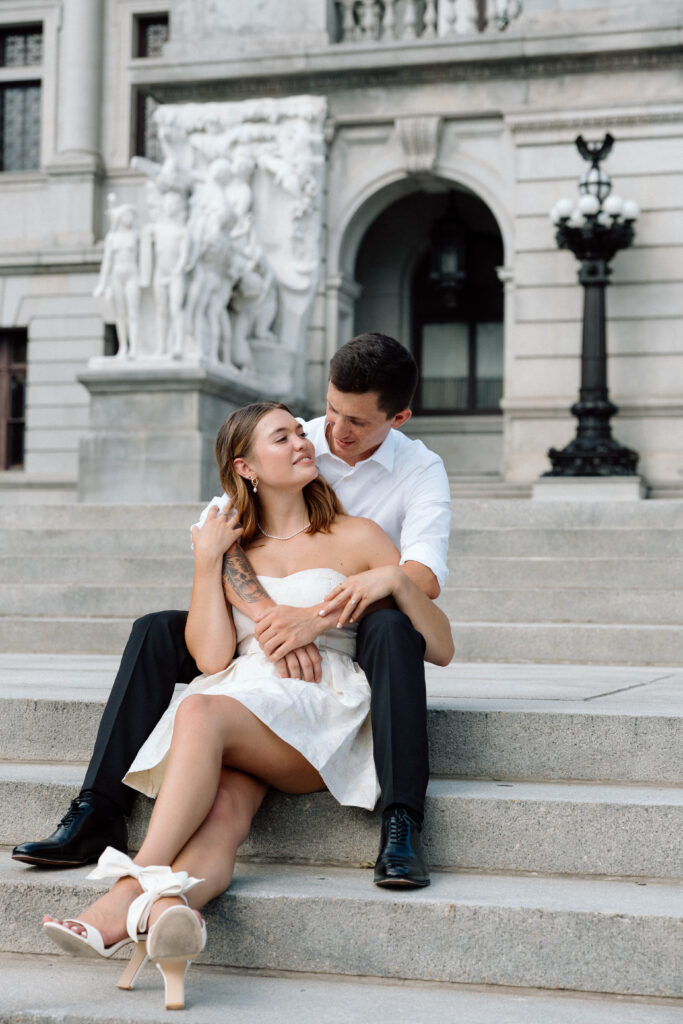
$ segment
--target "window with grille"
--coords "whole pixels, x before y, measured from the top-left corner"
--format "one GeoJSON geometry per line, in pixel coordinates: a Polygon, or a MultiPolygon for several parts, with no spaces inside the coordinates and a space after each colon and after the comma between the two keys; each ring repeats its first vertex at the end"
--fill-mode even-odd
{"type": "Polygon", "coordinates": [[[21,469],[24,463],[25,407],[27,349],[27,333],[25,329],[0,330],[0,470],[21,469]]]}
{"type": "Polygon", "coordinates": [[[144,156],[151,160],[159,162],[163,161],[163,156],[153,115],[159,104],[149,93],[138,92],[137,99],[135,145],[135,155],[144,156]]]}
{"type": "Polygon", "coordinates": [[[0,85],[0,171],[18,171],[39,169],[40,162],[41,86],[39,82],[0,85]]]}
{"type": "MultiPolygon", "coordinates": [[[[0,86],[0,171],[21,171],[39,169],[40,163],[41,109],[41,81],[23,81],[17,82],[7,81],[6,71],[0,86]]],[[[43,34],[41,26],[20,26],[0,30],[0,69],[21,68],[42,65],[43,34]]]]}
{"type": "Polygon", "coordinates": [[[134,56],[141,58],[161,57],[164,44],[169,40],[169,18],[167,14],[136,17],[135,48],[134,56]]]}
{"type": "Polygon", "coordinates": [[[37,26],[0,29],[0,67],[13,67],[38,65],[42,64],[42,51],[43,43],[42,28],[37,26]]]}

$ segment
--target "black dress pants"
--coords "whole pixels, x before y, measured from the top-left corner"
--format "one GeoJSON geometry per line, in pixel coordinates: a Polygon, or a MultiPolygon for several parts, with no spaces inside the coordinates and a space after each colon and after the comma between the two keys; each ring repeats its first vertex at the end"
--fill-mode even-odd
{"type": "MultiPolygon", "coordinates": [[[[421,819],[428,776],[428,759],[423,639],[404,613],[387,608],[367,615],[359,625],[357,659],[370,681],[374,757],[382,793],[382,806],[405,804],[421,819]]],[[[136,793],[120,781],[170,702],[176,682],[188,683],[200,673],[185,644],[184,635],[187,611],[166,611],[148,614],[134,623],[100,726],[83,787],[107,798],[129,815],[136,793]]]]}
{"type": "Polygon", "coordinates": [[[134,622],[99,728],[92,757],[82,788],[92,790],[114,802],[125,814],[129,814],[137,793],[121,782],[137,753],[169,705],[177,682],[188,683],[200,673],[185,644],[184,633],[188,612],[171,610],[146,615],[134,622]]]}

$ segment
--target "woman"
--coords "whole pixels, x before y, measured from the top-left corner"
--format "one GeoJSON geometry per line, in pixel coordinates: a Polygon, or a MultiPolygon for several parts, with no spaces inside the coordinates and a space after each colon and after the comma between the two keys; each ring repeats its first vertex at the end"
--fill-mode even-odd
{"type": "Polygon", "coordinates": [[[328,788],[339,801],[372,809],[378,796],[369,721],[369,688],[365,676],[353,661],[355,620],[375,601],[391,597],[425,639],[427,660],[446,665],[454,652],[448,619],[398,568],[399,552],[380,528],[369,520],[345,516],[333,491],[317,474],[312,444],[285,405],[263,402],[232,413],[219,432],[216,449],[221,481],[236,511],[227,516],[212,509],[202,529],[193,529],[195,557],[193,592],[186,630],[187,645],[203,674],[170,707],[137,756],[124,781],[157,798],[146,837],[134,861],[109,848],[90,877],[118,879],[112,889],[75,920],[44,919],[44,929],[62,947],[72,952],[109,957],[125,944],[136,942],[135,952],[118,985],[130,989],[147,956],[157,963],[165,979],[167,1008],[182,1008],[185,971],[205,943],[205,928],[197,909],[229,887],[236,855],[269,785],[288,793],[308,793],[328,788]],[[281,678],[255,642],[252,622],[225,603],[221,573],[223,555],[239,540],[266,589],[277,602],[306,606],[319,613],[324,674],[320,683],[281,678]],[[344,599],[341,614],[328,615],[323,598],[333,589],[344,599]]]}

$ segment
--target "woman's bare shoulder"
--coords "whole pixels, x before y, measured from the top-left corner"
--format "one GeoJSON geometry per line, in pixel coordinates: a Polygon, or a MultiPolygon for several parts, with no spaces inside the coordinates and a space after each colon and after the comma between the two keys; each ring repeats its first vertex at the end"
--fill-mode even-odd
{"type": "Polygon", "coordinates": [[[335,528],[339,523],[339,531],[336,535],[348,543],[352,543],[366,549],[377,549],[386,550],[387,554],[392,550],[396,550],[393,542],[379,525],[369,518],[345,515],[337,518],[335,522],[335,528]]]}
{"type": "Polygon", "coordinates": [[[372,520],[368,518],[344,514],[338,516],[335,520],[334,529],[337,534],[346,538],[354,537],[371,539],[380,535],[385,535],[383,530],[372,520]]]}

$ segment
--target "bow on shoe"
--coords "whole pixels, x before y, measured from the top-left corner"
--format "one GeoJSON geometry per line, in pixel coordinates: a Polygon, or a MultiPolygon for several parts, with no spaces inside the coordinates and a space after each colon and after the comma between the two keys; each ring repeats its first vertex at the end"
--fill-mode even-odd
{"type": "Polygon", "coordinates": [[[170,866],[159,865],[143,866],[137,864],[127,855],[112,847],[107,847],[101,855],[96,867],[86,877],[95,880],[113,879],[115,881],[123,877],[130,876],[136,879],[144,891],[132,903],[129,909],[126,922],[128,935],[136,942],[139,934],[146,932],[150,912],[154,903],[161,897],[181,896],[203,880],[189,876],[186,871],[173,872],[170,866]]]}

